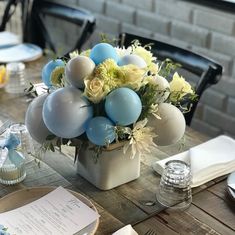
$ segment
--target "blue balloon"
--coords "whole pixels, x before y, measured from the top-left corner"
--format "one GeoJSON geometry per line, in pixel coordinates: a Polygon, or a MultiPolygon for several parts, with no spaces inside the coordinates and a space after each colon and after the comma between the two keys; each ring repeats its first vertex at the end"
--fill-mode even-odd
{"type": "Polygon", "coordinates": [[[43,120],[47,128],[54,134],[59,137],[66,138],[73,138],[79,136],[85,132],[87,123],[93,116],[93,108],[89,101],[84,98],[80,90],[73,87],[64,87],[66,88],[61,88],[55,91],[48,96],[44,102],[42,112],[43,120]]]}
{"type": "Polygon", "coordinates": [[[142,104],[140,99],[138,95],[132,90],[128,88],[119,88],[114,90],[106,97],[105,104],[105,110],[107,115],[112,121],[118,125],[126,126],[131,124],[137,121],[141,113],[142,109],[142,104]]]}
{"type": "Polygon", "coordinates": [[[96,45],[92,48],[90,55],[90,57],[94,62],[97,65],[101,63],[107,59],[112,59],[116,61],[116,63],[119,59],[118,55],[114,47],[107,43],[100,43],[96,45]]]}
{"type": "Polygon", "coordinates": [[[65,66],[64,62],[60,59],[55,59],[57,60],[53,60],[49,62],[43,67],[42,72],[42,79],[46,86],[50,87],[51,85],[52,87],[51,80],[51,74],[54,69],[59,66],[65,66]]]}
{"type": "Polygon", "coordinates": [[[91,143],[101,146],[104,146],[113,142],[115,138],[114,124],[113,126],[113,124],[108,118],[100,116],[98,116],[96,117],[91,119],[87,125],[86,134],[91,143]]]}

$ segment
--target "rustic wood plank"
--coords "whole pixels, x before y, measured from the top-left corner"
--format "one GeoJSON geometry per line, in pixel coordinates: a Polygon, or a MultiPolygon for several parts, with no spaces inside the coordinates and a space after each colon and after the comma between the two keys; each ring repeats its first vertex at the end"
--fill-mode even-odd
{"type": "Polygon", "coordinates": [[[205,212],[230,228],[235,231],[235,209],[234,204],[232,208],[226,201],[225,201],[207,190],[204,191],[197,194],[193,197],[193,204],[205,212]]]}
{"type": "Polygon", "coordinates": [[[136,230],[138,234],[145,234],[150,228],[153,231],[157,234],[162,235],[175,235],[179,234],[179,233],[173,230],[160,221],[154,217],[149,219],[148,219],[142,222],[137,224],[138,225],[133,226],[135,230],[136,230]]]}
{"type": "Polygon", "coordinates": [[[208,234],[212,234],[216,235],[220,234],[207,225],[201,222],[194,217],[189,213],[186,211],[178,211],[170,212],[167,210],[155,216],[155,218],[173,230],[178,232],[178,233],[183,235],[184,234],[186,235],[191,234],[201,234],[199,235],[208,234]]]}
{"type": "Polygon", "coordinates": [[[234,230],[231,229],[226,226],[218,221],[217,219],[209,215],[208,214],[197,207],[193,205],[191,205],[188,210],[187,212],[191,214],[194,217],[203,223],[207,224],[209,226],[215,230],[219,233],[229,235],[234,235],[234,230]]]}

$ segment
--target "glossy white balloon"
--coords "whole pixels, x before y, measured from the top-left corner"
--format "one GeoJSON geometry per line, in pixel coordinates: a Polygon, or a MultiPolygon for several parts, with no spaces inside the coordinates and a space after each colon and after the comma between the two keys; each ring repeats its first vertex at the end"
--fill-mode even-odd
{"type": "Polygon", "coordinates": [[[87,123],[93,116],[93,108],[89,102],[82,96],[82,92],[80,90],[73,87],[66,87],[57,90],[48,96],[44,103],[43,108],[43,119],[48,129],[57,136],[64,138],[73,138],[79,136],[85,132],[87,123]]]}
{"type": "Polygon", "coordinates": [[[157,119],[152,115],[149,119],[148,125],[154,127],[155,129],[155,133],[158,135],[155,139],[155,143],[160,146],[165,146],[177,143],[183,136],[185,131],[186,126],[185,119],[182,113],[179,109],[172,105],[168,103],[163,103],[159,105],[159,114],[161,118],[162,119],[157,119]]]}
{"type": "Polygon", "coordinates": [[[71,84],[72,85],[75,87],[80,88],[84,88],[84,78],[92,73],[95,67],[95,63],[88,57],[84,56],[79,56],[75,57],[70,60],[69,61],[66,66],[65,73],[66,77],[71,84]]]}
{"type": "Polygon", "coordinates": [[[121,58],[118,63],[119,66],[123,66],[126,65],[131,64],[135,65],[140,68],[146,68],[147,66],[146,61],[145,63],[144,59],[137,55],[132,54],[130,55],[126,55],[121,58]]]}
{"type": "Polygon", "coordinates": [[[42,95],[37,97],[32,101],[28,107],[25,118],[25,124],[32,138],[38,142],[38,143],[42,143],[47,139],[45,138],[53,133],[49,131],[45,124],[43,120],[42,115],[43,104],[48,95],[49,94],[44,94],[42,95]]]}
{"type": "Polygon", "coordinates": [[[164,77],[158,75],[154,75],[156,76],[152,79],[154,79],[154,83],[159,87],[157,87],[158,91],[158,95],[159,93],[158,97],[156,101],[158,103],[162,103],[169,97],[170,93],[170,86],[168,82],[164,77]]]}

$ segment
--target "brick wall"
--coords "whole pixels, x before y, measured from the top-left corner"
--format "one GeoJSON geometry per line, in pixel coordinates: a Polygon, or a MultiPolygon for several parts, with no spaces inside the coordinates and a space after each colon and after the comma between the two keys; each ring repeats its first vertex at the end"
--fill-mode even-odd
{"type": "MultiPolygon", "coordinates": [[[[91,44],[96,43],[99,39],[100,32],[108,33],[111,37],[116,37],[119,33],[125,31],[143,36],[150,37],[177,45],[184,48],[188,48],[194,51],[210,57],[219,62],[224,66],[224,74],[222,80],[216,85],[208,89],[204,94],[200,102],[195,116],[192,123],[192,127],[213,136],[223,133],[229,134],[235,137],[235,15],[211,8],[180,0],[70,0],[65,3],[80,6],[93,12],[97,19],[97,28],[91,39],[91,44]]],[[[65,40],[69,42],[70,38],[66,36],[65,40]]],[[[13,31],[17,30],[11,25],[13,31]]],[[[66,2],[61,0],[61,4],[66,2]]]]}

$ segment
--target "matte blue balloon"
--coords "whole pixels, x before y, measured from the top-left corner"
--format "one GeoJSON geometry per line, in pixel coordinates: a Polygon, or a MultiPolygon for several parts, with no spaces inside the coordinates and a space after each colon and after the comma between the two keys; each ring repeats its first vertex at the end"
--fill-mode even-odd
{"type": "Polygon", "coordinates": [[[46,86],[50,87],[51,85],[52,87],[51,80],[51,74],[54,69],[59,66],[65,66],[64,62],[60,59],[55,59],[57,60],[53,60],[49,62],[43,67],[42,72],[42,79],[46,86]]]}
{"type": "Polygon", "coordinates": [[[138,95],[132,90],[128,88],[119,88],[114,90],[106,97],[105,106],[105,110],[107,114],[108,117],[115,123],[119,125],[126,126],[131,124],[137,121],[141,113],[142,109],[142,104],[140,99],[138,95]]]}
{"type": "Polygon", "coordinates": [[[43,109],[42,113],[44,122],[48,129],[58,137],[67,138],[73,138],[79,136],[85,132],[87,123],[93,116],[93,108],[89,102],[82,96],[82,92],[80,90],[73,87],[64,87],[66,88],[61,88],[55,91],[48,96],[45,101],[43,105],[43,109]]]}
{"type": "Polygon", "coordinates": [[[113,123],[107,118],[106,117],[98,116],[99,117],[92,118],[87,125],[86,134],[91,143],[101,146],[104,146],[108,144],[113,142],[115,138],[115,134],[114,127],[113,123]]]}
{"type": "Polygon", "coordinates": [[[118,55],[114,47],[107,43],[100,43],[96,45],[92,48],[90,55],[90,57],[94,62],[97,65],[101,63],[107,59],[112,59],[116,61],[116,63],[119,59],[118,55]]]}

